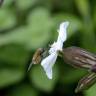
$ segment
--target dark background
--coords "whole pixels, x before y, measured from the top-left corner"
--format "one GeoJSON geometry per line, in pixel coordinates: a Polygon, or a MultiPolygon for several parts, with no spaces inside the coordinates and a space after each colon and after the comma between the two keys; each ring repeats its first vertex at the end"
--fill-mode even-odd
{"type": "Polygon", "coordinates": [[[54,67],[53,77],[52,81],[47,78],[43,69],[40,65],[33,66],[30,72],[28,74],[26,71],[30,62],[31,62],[32,56],[36,49],[40,47],[47,47],[55,41],[58,35],[57,30],[59,28],[59,24],[64,21],[69,21],[70,23],[69,27],[68,28],[68,38],[66,42],[64,43],[64,47],[75,46],[81,47],[91,52],[95,53],[96,51],[96,0],[4,0],[4,1],[0,8],[0,96],[96,96],[96,85],[92,86],[89,90],[76,94],[75,93],[74,91],[76,87],[78,82],[86,73],[86,71],[81,69],[76,69],[69,65],[64,63],[63,59],[59,57],[54,67]]]}

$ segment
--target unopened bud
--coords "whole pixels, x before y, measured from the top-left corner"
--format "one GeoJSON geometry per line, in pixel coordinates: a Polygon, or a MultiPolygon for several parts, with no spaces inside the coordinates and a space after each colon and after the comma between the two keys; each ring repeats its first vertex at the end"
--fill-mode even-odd
{"type": "Polygon", "coordinates": [[[91,87],[95,82],[96,84],[96,73],[90,73],[88,74],[82,78],[79,82],[75,91],[76,93],[87,89],[91,87]]]}
{"type": "MultiPolygon", "coordinates": [[[[77,47],[66,47],[68,48],[64,48],[63,51],[63,58],[65,62],[75,67],[87,69],[91,69],[90,70],[94,67],[91,66],[95,66],[96,66],[96,55],[81,48],[77,47]]],[[[96,68],[96,67],[93,69],[95,70],[96,68]]]]}

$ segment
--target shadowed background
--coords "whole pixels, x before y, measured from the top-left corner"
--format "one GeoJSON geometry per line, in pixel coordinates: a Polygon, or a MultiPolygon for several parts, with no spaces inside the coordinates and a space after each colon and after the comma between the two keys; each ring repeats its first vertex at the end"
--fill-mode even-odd
{"type": "Polygon", "coordinates": [[[79,80],[86,74],[86,70],[78,69],[76,69],[69,65],[65,63],[64,63],[63,59],[59,57],[53,69],[53,79],[51,80],[48,79],[43,69],[40,65],[32,66],[31,72],[27,73],[26,71],[30,62],[31,62],[32,56],[36,49],[40,47],[48,47],[48,45],[53,43],[56,39],[58,35],[57,30],[59,28],[59,24],[64,21],[69,21],[70,23],[69,27],[68,28],[68,38],[66,42],[64,43],[64,47],[75,46],[81,47],[91,52],[95,53],[96,51],[96,1],[94,0],[5,0],[0,8],[0,96],[57,96],[95,96],[96,92],[96,84],[88,90],[77,94],[76,95],[74,91],[76,87],[79,80]]]}

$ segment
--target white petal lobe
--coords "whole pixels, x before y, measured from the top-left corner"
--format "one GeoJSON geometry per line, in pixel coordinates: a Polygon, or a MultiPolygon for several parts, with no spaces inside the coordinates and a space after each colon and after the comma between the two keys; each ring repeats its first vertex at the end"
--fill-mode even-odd
{"type": "Polygon", "coordinates": [[[49,79],[52,79],[52,68],[50,68],[48,67],[46,71],[46,74],[49,79]]]}
{"type": "Polygon", "coordinates": [[[67,31],[66,33],[67,29],[67,28],[69,24],[70,23],[66,21],[66,22],[61,23],[60,26],[58,33],[59,32],[58,40],[56,41],[60,41],[64,42],[67,38],[67,31]]]}
{"type": "Polygon", "coordinates": [[[52,68],[56,61],[57,57],[57,53],[53,53],[49,55],[49,56],[42,60],[41,64],[44,69],[44,70],[46,73],[46,74],[50,80],[52,77],[52,68]]]}

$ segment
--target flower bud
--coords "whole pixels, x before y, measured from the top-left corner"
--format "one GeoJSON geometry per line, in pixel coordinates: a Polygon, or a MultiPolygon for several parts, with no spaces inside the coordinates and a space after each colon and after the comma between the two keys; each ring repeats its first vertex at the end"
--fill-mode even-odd
{"type": "Polygon", "coordinates": [[[76,93],[81,91],[84,90],[85,90],[89,88],[95,83],[96,83],[96,73],[90,73],[88,74],[82,78],[79,82],[75,91],[76,93]]]}
{"type": "Polygon", "coordinates": [[[63,54],[63,58],[65,62],[73,66],[78,68],[82,68],[92,70],[94,70],[92,69],[96,70],[96,67],[94,69],[93,66],[96,66],[96,54],[95,56],[94,54],[83,49],[78,47],[66,47],[68,48],[64,48],[62,54],[63,54]]]}

